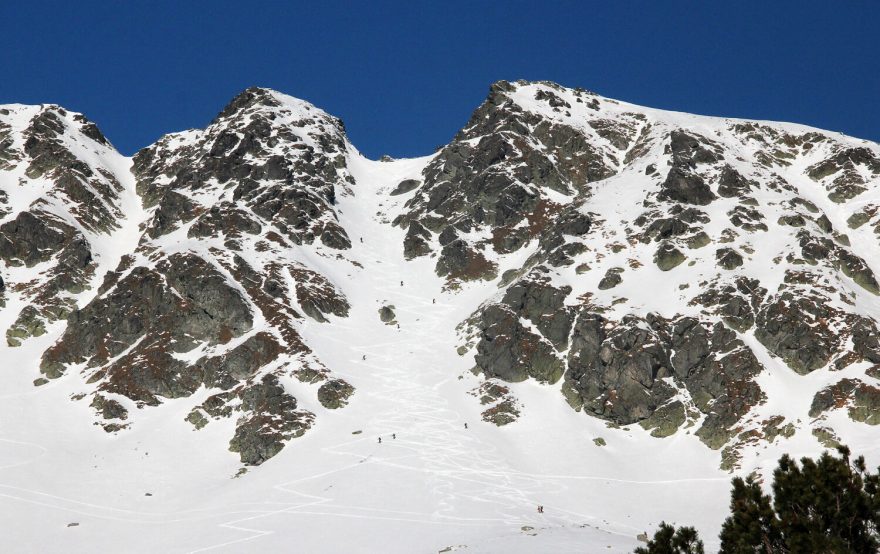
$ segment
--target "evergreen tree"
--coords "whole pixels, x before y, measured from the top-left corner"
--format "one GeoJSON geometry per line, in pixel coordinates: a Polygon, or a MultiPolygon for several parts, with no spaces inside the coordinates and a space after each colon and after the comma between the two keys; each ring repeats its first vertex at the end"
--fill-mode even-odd
{"type": "Polygon", "coordinates": [[[800,466],[786,454],[781,458],[773,476],[773,489],[772,511],[770,497],[762,493],[759,485],[752,480],[734,479],[730,515],[724,523],[721,534],[721,552],[725,554],[809,552],[844,553],[877,552],[880,523],[880,505],[878,501],[878,474],[867,473],[862,456],[851,463],[849,450],[842,446],[839,450],[840,457],[835,457],[826,452],[816,461],[810,458],[802,458],[800,466]]]}
{"type": "MultiPolygon", "coordinates": [[[[722,526],[720,554],[871,553],[880,552],[880,469],[875,473],[867,472],[863,456],[851,461],[847,447],[839,447],[839,458],[825,452],[817,460],[802,458],[799,464],[787,455],[782,456],[773,475],[772,497],[763,492],[759,483],[751,478],[733,478],[730,506],[731,513],[722,526]]],[[[636,550],[636,554],[694,554],[703,552],[703,546],[693,528],[675,528],[663,522],[648,546],[636,550]]]]}
{"type": "Polygon", "coordinates": [[[851,464],[848,449],[841,446],[839,459],[824,453],[817,462],[809,458],[802,458],[800,467],[789,456],[783,456],[774,474],[773,490],[775,511],[778,518],[780,531],[790,552],[877,552],[880,523],[880,511],[878,511],[877,474],[866,473],[864,458],[860,457],[851,464]]]}
{"type": "Polygon", "coordinates": [[[744,479],[737,477],[733,479],[730,506],[731,514],[723,524],[720,536],[721,542],[721,552],[732,554],[763,553],[785,552],[782,542],[777,520],[772,507],[770,497],[763,493],[759,484],[751,477],[744,479]]]}
{"type": "Polygon", "coordinates": [[[703,542],[699,540],[697,531],[691,527],[682,527],[677,529],[663,521],[653,539],[649,540],[645,547],[640,547],[635,550],[635,554],[704,554],[703,542]]]}

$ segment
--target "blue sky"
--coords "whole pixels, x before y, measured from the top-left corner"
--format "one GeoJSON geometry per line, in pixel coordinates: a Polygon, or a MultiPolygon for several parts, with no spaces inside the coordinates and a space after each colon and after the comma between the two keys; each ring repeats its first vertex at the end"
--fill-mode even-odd
{"type": "Polygon", "coordinates": [[[201,1],[103,2],[89,1],[39,2],[0,2],[0,103],[57,103],[88,115],[121,151],[130,154],[168,132],[205,125],[236,93],[250,85],[271,87],[312,102],[344,120],[353,143],[367,155],[413,156],[426,154],[450,139],[484,98],[491,82],[502,79],[552,80],[571,87],[580,86],[614,98],[656,107],[714,115],[793,121],[880,141],[880,1],[855,1],[721,1],[485,2],[253,2],[201,1]]]}

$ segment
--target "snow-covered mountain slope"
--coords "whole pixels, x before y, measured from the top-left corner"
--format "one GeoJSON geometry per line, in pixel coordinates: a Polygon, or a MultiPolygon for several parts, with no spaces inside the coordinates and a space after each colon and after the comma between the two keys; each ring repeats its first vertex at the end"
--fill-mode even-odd
{"type": "MultiPolygon", "coordinates": [[[[724,448],[723,467],[735,467],[746,445],[800,428],[827,436],[832,431],[811,420],[835,405],[827,401],[793,413],[786,394],[770,396],[765,389],[780,386],[764,357],[774,356],[801,376],[826,367],[829,377],[816,380],[811,396],[840,377],[835,370],[869,376],[834,398],[859,395],[855,409],[875,410],[876,384],[869,369],[880,360],[875,319],[879,289],[871,264],[879,263],[871,221],[880,180],[880,151],[875,145],[794,125],[725,120],[650,110],[545,83],[498,84],[456,139],[433,160],[398,223],[408,227],[409,252],[416,256],[439,250],[437,270],[453,287],[461,279],[492,279],[500,273],[499,291],[463,328],[478,370],[490,380],[562,382],[562,391],[571,406],[620,425],[639,423],[660,438],[690,428],[711,448],[724,448]]],[[[511,415],[516,400],[506,396],[499,408],[511,415]]]]}
{"type": "Polygon", "coordinates": [[[878,263],[880,145],[797,125],[712,118],[647,109],[549,83],[499,82],[452,143],[425,159],[368,161],[348,142],[342,122],[307,103],[267,89],[249,89],[234,99],[207,128],[168,135],[128,160],[116,152],[90,121],[55,106],[0,107],[0,241],[4,372],[0,372],[0,514],[8,524],[7,541],[18,551],[275,551],[295,547],[308,552],[536,552],[628,551],[662,519],[697,525],[711,544],[726,509],[730,472],[768,471],[780,453],[813,454],[839,440],[878,462],[876,424],[880,422],[878,263]]]}
{"type": "Polygon", "coordinates": [[[258,464],[276,454],[287,440],[300,435],[311,426],[315,413],[298,407],[300,395],[316,396],[327,410],[343,406],[353,390],[347,382],[335,378],[301,339],[298,328],[306,317],[325,324],[332,317],[345,318],[351,306],[326,273],[338,265],[351,266],[343,253],[352,246],[333,209],[336,193],[345,193],[352,180],[346,168],[346,145],[342,123],[304,102],[262,89],[249,89],[236,98],[207,129],[166,136],[134,157],[133,171],[137,190],[150,214],[139,243],[105,279],[95,299],[71,317],[61,338],[42,355],[41,371],[52,379],[76,370],[96,392],[84,397],[105,421],[104,428],[114,432],[135,424],[128,419],[132,409],[158,405],[162,399],[188,397],[202,389],[210,391],[186,418],[198,430],[214,419],[237,417],[237,426],[229,446],[247,464],[258,464]]]}
{"type": "Polygon", "coordinates": [[[0,168],[3,186],[0,195],[0,255],[4,263],[4,307],[2,315],[7,342],[13,347],[29,337],[45,334],[47,325],[66,317],[77,305],[88,297],[84,292],[95,287],[106,272],[116,266],[121,255],[132,248],[140,206],[129,168],[130,162],[112,148],[94,124],[78,114],[73,114],[57,106],[33,106],[11,105],[0,108],[0,168]]]}

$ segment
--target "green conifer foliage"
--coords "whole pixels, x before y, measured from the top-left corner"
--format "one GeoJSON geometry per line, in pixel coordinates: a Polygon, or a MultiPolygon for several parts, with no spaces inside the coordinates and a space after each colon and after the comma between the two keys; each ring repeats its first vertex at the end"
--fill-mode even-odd
{"type": "MultiPolygon", "coordinates": [[[[825,452],[816,460],[806,457],[797,462],[787,455],[782,456],[773,475],[772,496],[764,493],[759,482],[751,478],[733,478],[730,506],[731,514],[722,524],[720,554],[873,553],[880,551],[880,470],[868,473],[863,456],[851,461],[849,448],[839,447],[837,457],[825,452]]],[[[663,523],[647,546],[636,549],[636,554],[695,554],[703,552],[703,545],[694,529],[689,527],[678,528],[663,523]]]]}
{"type": "Polygon", "coordinates": [[[699,540],[697,531],[691,527],[682,527],[677,529],[663,521],[653,539],[649,540],[646,546],[635,549],[635,554],[704,554],[703,542],[699,540]]]}

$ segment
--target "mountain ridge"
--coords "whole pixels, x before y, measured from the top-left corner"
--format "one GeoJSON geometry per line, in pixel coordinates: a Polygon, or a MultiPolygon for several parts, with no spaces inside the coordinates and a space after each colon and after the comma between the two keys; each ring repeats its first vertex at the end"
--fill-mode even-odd
{"type": "MultiPolygon", "coordinates": [[[[174,436],[207,436],[198,443],[223,457],[227,448],[236,453],[241,470],[278,458],[294,463],[298,456],[333,459],[335,448],[309,455],[309,444],[340,438],[368,423],[385,436],[394,430],[423,433],[449,445],[461,441],[449,426],[483,420],[487,424],[466,463],[413,446],[418,465],[431,482],[461,463],[474,472],[481,456],[514,474],[525,466],[534,472],[535,455],[521,451],[526,431],[555,421],[548,450],[621,463],[624,451],[674,461],[670,447],[728,471],[760,470],[768,448],[803,451],[872,439],[873,425],[880,422],[877,253],[880,145],[793,124],[714,118],[640,107],[546,82],[493,83],[486,100],[446,147],[416,160],[367,161],[349,141],[342,122],[307,102],[254,86],[236,96],[205,129],[168,134],[128,159],[115,152],[94,124],[59,107],[0,107],[0,182],[6,195],[0,220],[5,347],[39,388],[9,387],[23,395],[63,396],[74,406],[80,427],[91,421],[113,441],[154,440],[142,421],[169,418],[161,428],[174,436]],[[579,436],[578,446],[563,446],[564,437],[579,436]]],[[[511,502],[495,477],[483,475],[490,494],[511,502]]],[[[453,492],[438,505],[466,505],[466,493],[453,492]]],[[[672,481],[683,475],[664,466],[654,470],[672,481]]],[[[256,472],[282,471],[276,460],[256,472]]]]}

